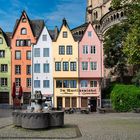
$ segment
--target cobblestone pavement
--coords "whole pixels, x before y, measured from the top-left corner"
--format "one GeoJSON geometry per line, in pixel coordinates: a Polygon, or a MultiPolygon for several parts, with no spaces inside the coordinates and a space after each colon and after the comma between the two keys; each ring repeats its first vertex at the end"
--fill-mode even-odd
{"type": "MultiPolygon", "coordinates": [[[[2,110],[0,110],[0,114],[2,113],[4,115],[0,115],[0,116],[4,116],[0,118],[0,140],[4,138],[2,136],[8,136],[4,139],[8,139],[12,133],[16,139],[20,139],[19,136],[23,135],[28,136],[32,139],[39,138],[40,135],[40,139],[46,138],[51,139],[63,139],[90,140],[140,140],[140,114],[132,113],[116,113],[100,114],[96,113],[88,114],[75,114],[65,115],[65,127],[63,128],[58,128],[42,131],[40,130],[35,132],[28,130],[23,130],[19,128],[15,128],[12,124],[12,119],[10,115],[8,118],[8,113],[7,113],[2,110]]],[[[10,112],[9,110],[9,116],[10,114],[11,110],[10,112]]]]}

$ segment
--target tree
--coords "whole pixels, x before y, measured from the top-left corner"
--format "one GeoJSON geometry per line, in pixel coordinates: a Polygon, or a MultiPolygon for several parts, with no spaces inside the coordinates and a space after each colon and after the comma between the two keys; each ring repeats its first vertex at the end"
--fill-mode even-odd
{"type": "Polygon", "coordinates": [[[127,71],[126,66],[126,58],[124,53],[123,52],[123,42],[128,30],[128,28],[126,24],[116,24],[118,25],[114,25],[113,27],[106,31],[105,35],[104,36],[104,52],[105,56],[104,63],[106,68],[113,68],[111,72],[112,75],[118,75],[121,79],[121,83],[123,80],[124,73],[128,72],[127,71]]]}
{"type": "Polygon", "coordinates": [[[140,64],[140,33],[140,0],[132,0],[130,3],[130,0],[112,0],[111,7],[112,5],[112,9],[116,10],[120,8],[122,8],[127,12],[125,12],[127,16],[127,22],[124,21],[125,23],[129,28],[129,29],[123,42],[123,50],[122,50],[125,55],[126,55],[128,59],[127,60],[128,63],[133,65],[138,64],[140,64]]]}
{"type": "Polygon", "coordinates": [[[140,2],[137,4],[135,4],[131,5],[131,8],[135,9],[132,11],[131,9],[131,12],[129,16],[130,29],[126,37],[126,39],[124,43],[124,47],[123,52],[127,55],[128,59],[128,63],[133,64],[133,65],[136,64],[140,64],[140,2]]]}

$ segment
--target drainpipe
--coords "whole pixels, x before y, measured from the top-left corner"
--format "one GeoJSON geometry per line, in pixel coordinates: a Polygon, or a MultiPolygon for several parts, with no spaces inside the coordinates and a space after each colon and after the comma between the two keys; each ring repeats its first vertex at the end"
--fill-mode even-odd
{"type": "MultiPolygon", "coordinates": [[[[31,99],[33,99],[33,72],[34,58],[34,54],[33,56],[34,52],[34,44],[31,45],[31,51],[32,49],[31,53],[32,51],[31,56],[31,66],[32,64],[31,69],[31,80],[32,78],[31,83],[31,99]]],[[[32,102],[30,103],[31,105],[32,107],[32,102]]]]}
{"type": "Polygon", "coordinates": [[[100,87],[100,107],[102,107],[102,92],[101,94],[102,88],[102,82],[103,74],[102,76],[103,66],[103,40],[101,35],[100,37],[100,41],[101,55],[101,74],[100,87]]]}

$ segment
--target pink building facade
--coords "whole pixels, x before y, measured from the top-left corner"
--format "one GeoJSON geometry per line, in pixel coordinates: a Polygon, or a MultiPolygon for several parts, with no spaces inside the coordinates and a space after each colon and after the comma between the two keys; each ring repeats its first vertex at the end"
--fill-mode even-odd
{"type": "Polygon", "coordinates": [[[90,22],[80,42],[79,43],[79,88],[80,104],[80,108],[90,107],[91,111],[96,111],[96,108],[101,105],[101,83],[103,75],[103,52],[101,44],[101,42],[94,29],[90,22]]]}

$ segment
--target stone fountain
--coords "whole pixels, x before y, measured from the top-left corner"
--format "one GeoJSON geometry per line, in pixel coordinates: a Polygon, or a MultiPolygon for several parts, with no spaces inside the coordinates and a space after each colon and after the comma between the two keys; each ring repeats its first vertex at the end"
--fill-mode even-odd
{"type": "Polygon", "coordinates": [[[16,127],[17,126],[28,129],[43,129],[51,127],[62,127],[64,124],[64,112],[62,111],[53,111],[49,109],[48,110],[44,110],[43,107],[43,103],[46,101],[43,98],[43,96],[40,91],[36,91],[33,98],[31,100],[32,104],[33,104],[31,108],[30,106],[30,109],[22,111],[15,111],[12,113],[13,119],[13,123],[16,127]]]}

